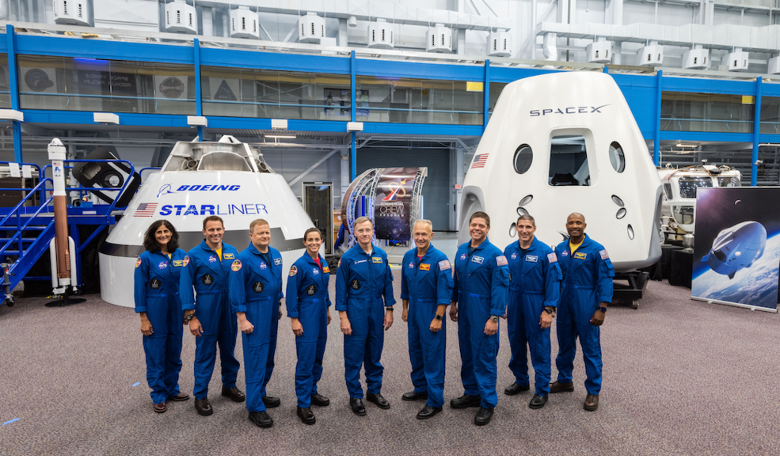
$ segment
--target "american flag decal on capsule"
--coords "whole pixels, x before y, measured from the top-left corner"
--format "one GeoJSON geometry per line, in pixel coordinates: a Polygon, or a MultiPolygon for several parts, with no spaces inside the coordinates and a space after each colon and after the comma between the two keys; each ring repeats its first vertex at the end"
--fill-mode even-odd
{"type": "Polygon", "coordinates": [[[488,157],[489,153],[485,153],[481,154],[475,155],[474,160],[472,164],[471,169],[484,168],[488,157]]]}
{"type": "Polygon", "coordinates": [[[133,217],[153,217],[155,211],[158,203],[141,203],[134,212],[133,217]]]}

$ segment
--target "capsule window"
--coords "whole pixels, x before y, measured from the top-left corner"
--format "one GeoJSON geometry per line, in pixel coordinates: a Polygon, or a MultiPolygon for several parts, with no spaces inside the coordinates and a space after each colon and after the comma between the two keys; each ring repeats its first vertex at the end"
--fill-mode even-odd
{"type": "Polygon", "coordinates": [[[625,168],[625,158],[624,153],[621,146],[616,142],[612,142],[609,147],[609,159],[612,166],[615,171],[619,173],[623,172],[625,168]]]}
{"type": "Polygon", "coordinates": [[[523,174],[528,171],[531,166],[533,159],[533,153],[531,147],[525,144],[523,144],[517,148],[514,157],[514,167],[515,171],[519,174],[523,174]]]}
{"type": "Polygon", "coordinates": [[[549,185],[554,186],[590,186],[590,175],[585,137],[581,135],[561,135],[551,138],[550,163],[548,181],[549,185]]]}

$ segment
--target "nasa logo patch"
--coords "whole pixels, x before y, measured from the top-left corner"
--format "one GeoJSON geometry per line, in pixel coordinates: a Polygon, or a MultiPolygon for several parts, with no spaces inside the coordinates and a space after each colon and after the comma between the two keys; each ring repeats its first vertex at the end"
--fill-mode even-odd
{"type": "Polygon", "coordinates": [[[162,270],[167,268],[168,262],[166,261],[164,261],[159,263],[158,268],[162,270]]]}
{"type": "Polygon", "coordinates": [[[562,255],[563,257],[567,257],[569,255],[569,251],[567,250],[563,252],[562,255]]]}
{"type": "Polygon", "coordinates": [[[154,278],[149,281],[149,287],[153,289],[159,289],[162,283],[159,279],[155,278],[154,278]]]}
{"type": "Polygon", "coordinates": [[[292,277],[296,275],[298,271],[296,266],[293,265],[290,270],[289,272],[289,276],[292,277]]]}
{"type": "Polygon", "coordinates": [[[242,267],[242,264],[240,260],[235,260],[231,265],[231,270],[235,272],[239,271],[242,267]]]}
{"type": "Polygon", "coordinates": [[[190,261],[189,256],[185,256],[183,260],[183,266],[185,266],[186,267],[189,263],[190,261]]]}
{"type": "Polygon", "coordinates": [[[259,281],[252,284],[252,290],[256,293],[261,293],[264,289],[264,284],[261,282],[259,281]]]}
{"type": "Polygon", "coordinates": [[[320,272],[318,268],[316,267],[312,269],[312,273],[315,275],[321,274],[320,273],[320,272]]]}
{"type": "Polygon", "coordinates": [[[202,278],[201,280],[204,285],[209,286],[212,284],[213,284],[214,280],[212,276],[208,274],[205,274],[202,278]]]}
{"type": "Polygon", "coordinates": [[[609,258],[609,255],[606,249],[600,251],[600,255],[602,260],[605,260],[609,258]]]}
{"type": "Polygon", "coordinates": [[[261,262],[259,267],[262,271],[263,270],[267,269],[267,264],[266,266],[265,262],[261,262]]]}
{"type": "Polygon", "coordinates": [[[508,263],[506,257],[502,255],[503,256],[498,256],[496,257],[497,265],[500,266],[506,266],[508,263]]]}
{"type": "Polygon", "coordinates": [[[315,285],[308,285],[310,286],[306,287],[306,294],[309,296],[313,296],[317,291],[317,289],[315,285]]]}
{"type": "Polygon", "coordinates": [[[410,262],[408,266],[411,269],[413,269],[415,265],[415,263],[414,262],[410,262]]]}
{"type": "Polygon", "coordinates": [[[554,252],[547,255],[548,261],[549,263],[553,263],[557,262],[557,257],[555,253],[554,252]]]}
{"type": "Polygon", "coordinates": [[[223,259],[228,260],[233,260],[235,257],[233,253],[226,253],[223,255],[223,259]]]}
{"type": "Polygon", "coordinates": [[[429,271],[430,269],[430,264],[420,264],[420,270],[423,271],[429,271]]]}
{"type": "Polygon", "coordinates": [[[484,260],[484,258],[479,256],[473,256],[471,261],[478,264],[483,264],[484,260]]]}
{"type": "Polygon", "coordinates": [[[447,270],[451,268],[450,262],[447,259],[440,261],[438,264],[440,270],[447,270]]]}
{"type": "Polygon", "coordinates": [[[587,254],[582,252],[576,252],[573,257],[575,259],[585,260],[587,258],[587,254]]]}
{"type": "Polygon", "coordinates": [[[208,260],[211,263],[213,263],[219,260],[218,259],[216,256],[212,255],[213,256],[210,256],[208,260]]]}
{"type": "Polygon", "coordinates": [[[467,256],[467,254],[465,253],[463,253],[460,258],[460,260],[466,260],[467,256]]]}
{"type": "Polygon", "coordinates": [[[142,263],[142,259],[139,257],[138,257],[135,264],[135,268],[138,268],[142,263]]]}
{"type": "Polygon", "coordinates": [[[513,258],[513,260],[517,258],[517,253],[512,253],[511,258],[512,260],[513,258]]]}
{"type": "Polygon", "coordinates": [[[274,264],[278,266],[282,265],[282,259],[280,258],[275,258],[274,260],[274,264]]]}

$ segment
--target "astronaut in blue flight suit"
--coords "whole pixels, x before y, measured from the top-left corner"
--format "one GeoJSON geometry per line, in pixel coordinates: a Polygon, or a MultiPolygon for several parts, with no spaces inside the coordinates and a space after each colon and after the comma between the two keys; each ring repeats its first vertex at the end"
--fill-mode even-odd
{"type": "Polygon", "coordinates": [[[261,428],[267,428],[273,426],[273,420],[267,413],[265,408],[270,406],[263,401],[263,389],[267,383],[264,379],[268,373],[268,361],[272,340],[272,323],[278,323],[280,301],[284,296],[282,290],[282,257],[278,250],[270,246],[271,236],[269,223],[261,218],[251,222],[249,230],[250,242],[249,246],[238,254],[238,258],[231,263],[229,294],[232,310],[237,314],[239,329],[242,334],[248,417],[251,421],[261,428]]]}
{"type": "Polygon", "coordinates": [[[403,304],[402,320],[408,323],[409,352],[412,367],[411,378],[415,390],[403,394],[402,401],[427,400],[426,406],[418,412],[417,419],[428,419],[441,412],[444,400],[443,393],[445,374],[446,344],[446,323],[443,319],[452,294],[452,271],[450,263],[445,254],[434,247],[430,242],[433,235],[431,221],[418,219],[413,227],[413,238],[417,247],[405,253],[402,263],[402,288],[401,297],[403,304]]]}
{"type": "Polygon", "coordinates": [[[458,409],[480,406],[474,421],[477,426],[489,424],[497,401],[496,387],[497,375],[496,362],[499,346],[498,323],[499,317],[505,315],[508,297],[509,275],[507,261],[500,250],[486,239],[491,226],[489,215],[483,212],[476,212],[470,216],[469,226],[470,242],[462,244],[456,253],[454,283],[449,317],[458,323],[458,334],[462,362],[461,375],[465,395],[451,401],[451,408],[458,409]],[[458,304],[464,312],[458,318],[458,304]]]}
{"type": "Polygon", "coordinates": [[[317,384],[321,378],[323,369],[322,364],[327,338],[327,328],[331,320],[329,309],[331,303],[328,290],[330,272],[327,261],[318,253],[323,241],[320,229],[312,227],[306,230],[303,237],[306,251],[290,268],[286,289],[286,302],[288,314],[291,319],[291,328],[296,337],[296,350],[298,359],[295,376],[295,386],[298,399],[297,414],[304,424],[314,424],[316,420],[310,405],[327,406],[330,402],[328,398],[318,393],[317,384]]]}
{"type": "Polygon", "coordinates": [[[515,225],[519,240],[510,244],[503,250],[509,266],[511,280],[507,313],[507,326],[511,352],[509,367],[516,380],[503,391],[507,396],[530,390],[526,346],[530,348],[531,358],[535,372],[535,393],[529,404],[530,409],[540,409],[546,404],[550,390],[551,360],[550,328],[559,297],[561,277],[561,273],[556,256],[552,249],[534,236],[536,229],[535,220],[529,213],[519,217],[515,225]]]}
{"type": "Polygon", "coordinates": [[[381,394],[383,367],[380,362],[384,338],[383,330],[387,330],[392,326],[394,297],[392,283],[393,279],[386,253],[381,249],[372,245],[371,241],[374,233],[373,222],[366,217],[359,217],[353,226],[358,243],[348,250],[341,258],[337,273],[336,290],[336,310],[339,311],[340,327],[344,335],[345,378],[350,397],[350,406],[354,414],[361,416],[366,414],[362,399],[363,391],[360,381],[360,368],[364,364],[367,388],[367,400],[384,409],[388,409],[391,405],[381,394]]]}
{"type": "Polygon", "coordinates": [[[574,390],[572,381],[573,363],[576,352],[576,338],[579,337],[585,365],[587,378],[585,382],[587,394],[583,409],[594,412],[598,407],[599,396],[602,379],[602,360],[600,342],[600,327],[603,323],[607,306],[612,300],[614,270],[607,251],[602,245],[589,238],[584,232],[586,227],[585,218],[582,214],[572,213],[567,219],[566,227],[569,235],[569,240],[560,243],[555,250],[563,275],[563,279],[558,310],[557,333],[559,348],[556,364],[559,374],[556,382],[551,383],[550,393],[569,392],[574,390]]]}
{"type": "Polygon", "coordinates": [[[144,243],[145,250],[136,260],[134,274],[134,290],[135,312],[140,314],[143,345],[146,357],[147,373],[147,381],[151,391],[154,413],[164,413],[167,409],[166,402],[170,400],[177,401],[187,401],[189,396],[179,391],[178,380],[182,364],[180,356],[182,348],[182,312],[178,294],[179,276],[183,267],[186,255],[184,251],[178,248],[178,234],[173,226],[166,220],[154,221],[145,234],[144,243]]]}
{"type": "Polygon", "coordinates": [[[243,402],[246,396],[235,386],[240,364],[234,355],[237,333],[237,322],[228,302],[229,271],[231,263],[236,259],[238,252],[233,246],[223,243],[224,227],[223,220],[218,216],[213,215],[203,219],[203,233],[205,238],[200,244],[189,251],[180,279],[179,294],[190,331],[197,338],[194,369],[195,380],[194,384],[195,408],[200,415],[207,416],[213,414],[213,409],[208,399],[208,385],[211,380],[216,359],[216,348],[219,347],[222,376],[222,395],[236,402],[243,402]]]}

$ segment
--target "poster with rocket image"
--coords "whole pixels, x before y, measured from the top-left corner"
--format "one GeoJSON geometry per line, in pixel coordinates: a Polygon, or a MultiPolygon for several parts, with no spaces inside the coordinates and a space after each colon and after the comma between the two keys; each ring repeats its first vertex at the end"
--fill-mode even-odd
{"type": "Polygon", "coordinates": [[[776,312],[778,300],[778,283],[780,276],[780,187],[745,187],[741,188],[698,188],[697,193],[695,228],[696,232],[692,276],[692,299],[727,304],[776,312]]]}

